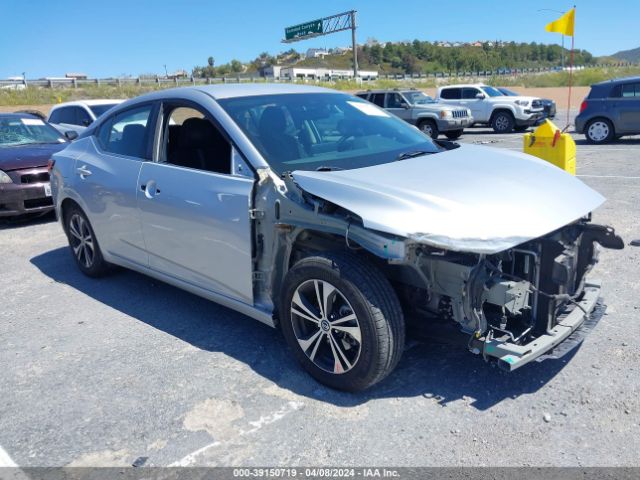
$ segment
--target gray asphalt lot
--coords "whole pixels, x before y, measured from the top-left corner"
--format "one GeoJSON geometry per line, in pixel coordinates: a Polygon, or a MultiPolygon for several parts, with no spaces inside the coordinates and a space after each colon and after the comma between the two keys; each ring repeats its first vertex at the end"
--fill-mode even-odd
{"type": "MultiPolygon", "coordinates": [[[[604,250],[594,276],[602,277],[607,314],[579,349],[563,359],[535,363],[509,374],[483,362],[463,349],[428,341],[411,341],[396,372],[372,390],[355,395],[329,390],[314,381],[298,367],[277,331],[232,311],[139,274],[122,270],[100,281],[86,278],[75,268],[59,223],[50,218],[0,225],[0,463],[10,458],[19,466],[127,466],[140,457],[148,457],[144,465],[253,466],[285,465],[493,466],[637,466],[640,447],[639,353],[640,323],[640,247],[628,247],[629,240],[640,237],[640,137],[629,137],[607,146],[590,146],[578,137],[578,175],[609,200],[593,214],[595,221],[613,225],[628,245],[623,251],[604,250]]],[[[522,134],[496,135],[486,129],[471,129],[460,141],[522,150],[522,134]]]]}

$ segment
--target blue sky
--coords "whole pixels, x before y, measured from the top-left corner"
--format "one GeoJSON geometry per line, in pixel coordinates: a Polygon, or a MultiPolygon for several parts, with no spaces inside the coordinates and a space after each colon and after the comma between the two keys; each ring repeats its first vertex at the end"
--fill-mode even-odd
{"type": "MultiPolygon", "coordinates": [[[[274,53],[290,47],[280,43],[285,26],[352,9],[358,10],[358,41],[362,43],[370,36],[382,41],[414,40],[457,40],[496,39],[560,44],[560,35],[545,32],[544,25],[560,15],[548,11],[538,12],[541,8],[564,10],[572,7],[573,2],[505,0],[455,1],[412,0],[391,2],[382,0],[320,1],[292,0],[0,0],[2,23],[0,31],[0,78],[25,73],[28,78],[63,75],[67,72],[83,72],[94,78],[124,74],[163,73],[165,63],[169,71],[206,64],[207,56],[213,56],[218,64],[237,58],[243,61],[251,60],[262,51],[274,53]]],[[[585,48],[597,56],[640,46],[637,23],[640,16],[640,0],[613,0],[604,4],[597,0],[577,1],[576,28],[576,48],[585,48]]],[[[297,49],[350,45],[350,31],[291,44],[297,49]]]]}

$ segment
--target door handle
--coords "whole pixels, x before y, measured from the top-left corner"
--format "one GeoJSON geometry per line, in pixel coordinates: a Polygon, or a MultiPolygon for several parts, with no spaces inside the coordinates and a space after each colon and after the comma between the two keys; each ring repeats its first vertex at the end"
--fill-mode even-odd
{"type": "Polygon", "coordinates": [[[83,178],[88,176],[92,174],[92,173],[85,165],[81,166],[83,167],[77,168],[76,172],[83,178]]]}
{"type": "Polygon", "coordinates": [[[144,193],[145,197],[149,199],[151,199],[156,196],[160,194],[160,190],[157,186],[156,182],[152,180],[146,184],[142,184],[141,183],[140,188],[144,193]]]}

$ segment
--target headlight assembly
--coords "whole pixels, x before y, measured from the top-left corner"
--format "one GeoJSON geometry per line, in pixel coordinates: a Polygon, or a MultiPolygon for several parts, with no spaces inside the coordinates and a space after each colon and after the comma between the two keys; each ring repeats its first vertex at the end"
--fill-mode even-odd
{"type": "Polygon", "coordinates": [[[6,184],[13,183],[12,179],[7,175],[4,171],[0,170],[0,184],[6,184]]]}

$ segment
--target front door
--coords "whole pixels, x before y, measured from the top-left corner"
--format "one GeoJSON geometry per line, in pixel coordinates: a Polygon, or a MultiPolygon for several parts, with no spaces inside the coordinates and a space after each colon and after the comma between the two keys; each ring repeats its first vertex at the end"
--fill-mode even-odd
{"type": "Polygon", "coordinates": [[[249,304],[253,302],[251,221],[249,217],[254,179],[231,174],[231,145],[207,115],[192,106],[182,106],[178,104],[164,104],[163,122],[158,161],[143,163],[138,184],[138,204],[141,216],[143,233],[151,269],[191,284],[249,304]]]}
{"type": "Polygon", "coordinates": [[[386,100],[386,110],[402,119],[407,121],[411,121],[411,111],[408,102],[398,93],[388,93],[386,100]]]}

